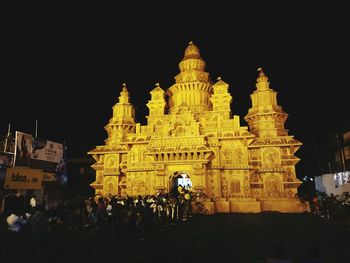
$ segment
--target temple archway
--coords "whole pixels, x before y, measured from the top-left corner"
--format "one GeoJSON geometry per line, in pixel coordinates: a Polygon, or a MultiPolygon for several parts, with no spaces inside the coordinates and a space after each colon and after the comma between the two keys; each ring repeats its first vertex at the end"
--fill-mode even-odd
{"type": "Polygon", "coordinates": [[[180,185],[186,189],[188,190],[188,189],[192,188],[192,182],[189,175],[186,171],[179,171],[172,173],[169,178],[169,193],[176,194],[177,194],[177,189],[179,185],[180,185]]]}

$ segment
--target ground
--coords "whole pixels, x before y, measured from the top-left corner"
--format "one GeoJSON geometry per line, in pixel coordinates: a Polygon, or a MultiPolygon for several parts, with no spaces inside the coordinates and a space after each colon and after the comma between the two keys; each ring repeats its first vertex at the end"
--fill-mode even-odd
{"type": "Polygon", "coordinates": [[[37,239],[16,240],[12,237],[1,234],[0,239],[0,256],[4,257],[0,262],[86,262],[225,262],[264,262],[267,257],[272,256],[277,245],[282,244],[285,249],[285,255],[297,262],[302,262],[309,257],[308,250],[309,245],[316,245],[320,250],[321,258],[326,262],[348,262],[349,258],[348,249],[349,226],[340,225],[312,214],[296,214],[263,213],[259,214],[221,214],[208,216],[198,215],[176,225],[167,227],[162,231],[158,229],[145,235],[145,240],[141,241],[129,236],[108,232],[103,234],[91,231],[62,233],[45,240],[37,239]]]}

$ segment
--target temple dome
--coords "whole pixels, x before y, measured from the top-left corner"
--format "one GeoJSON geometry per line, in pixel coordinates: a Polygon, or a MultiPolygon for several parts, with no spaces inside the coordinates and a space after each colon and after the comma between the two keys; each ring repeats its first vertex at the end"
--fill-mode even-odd
{"type": "Polygon", "coordinates": [[[191,58],[197,58],[201,59],[200,54],[199,48],[191,41],[188,46],[185,51],[184,59],[191,58]]]}
{"type": "Polygon", "coordinates": [[[200,54],[199,48],[191,41],[185,51],[184,57],[180,63],[179,64],[180,72],[195,70],[200,71],[204,71],[205,69],[205,63],[201,57],[200,54]]]}

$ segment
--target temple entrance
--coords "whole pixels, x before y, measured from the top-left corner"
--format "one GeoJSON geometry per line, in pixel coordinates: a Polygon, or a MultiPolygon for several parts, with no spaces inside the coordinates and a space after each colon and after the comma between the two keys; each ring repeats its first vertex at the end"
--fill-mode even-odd
{"type": "Polygon", "coordinates": [[[169,193],[175,194],[175,195],[177,194],[177,190],[179,186],[182,186],[183,188],[188,190],[192,188],[192,182],[187,172],[183,171],[179,172],[174,172],[169,178],[169,193]]]}

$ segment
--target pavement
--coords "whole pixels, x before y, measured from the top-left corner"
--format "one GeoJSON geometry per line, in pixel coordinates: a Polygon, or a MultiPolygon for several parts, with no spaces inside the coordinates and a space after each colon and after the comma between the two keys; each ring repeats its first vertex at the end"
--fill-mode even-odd
{"type": "Polygon", "coordinates": [[[309,250],[311,246],[319,250],[322,262],[350,262],[350,257],[348,252],[350,231],[348,226],[341,224],[337,224],[327,219],[311,214],[286,214],[266,212],[258,214],[233,214],[199,215],[194,216],[188,220],[172,225],[146,232],[143,240],[138,239],[130,233],[124,231],[117,233],[90,229],[60,233],[44,238],[32,237],[15,237],[0,233],[0,262],[72,262],[175,262],[236,262],[249,263],[266,262],[266,258],[273,257],[278,249],[281,254],[284,250],[284,256],[296,262],[304,262],[311,257],[309,250]]]}

